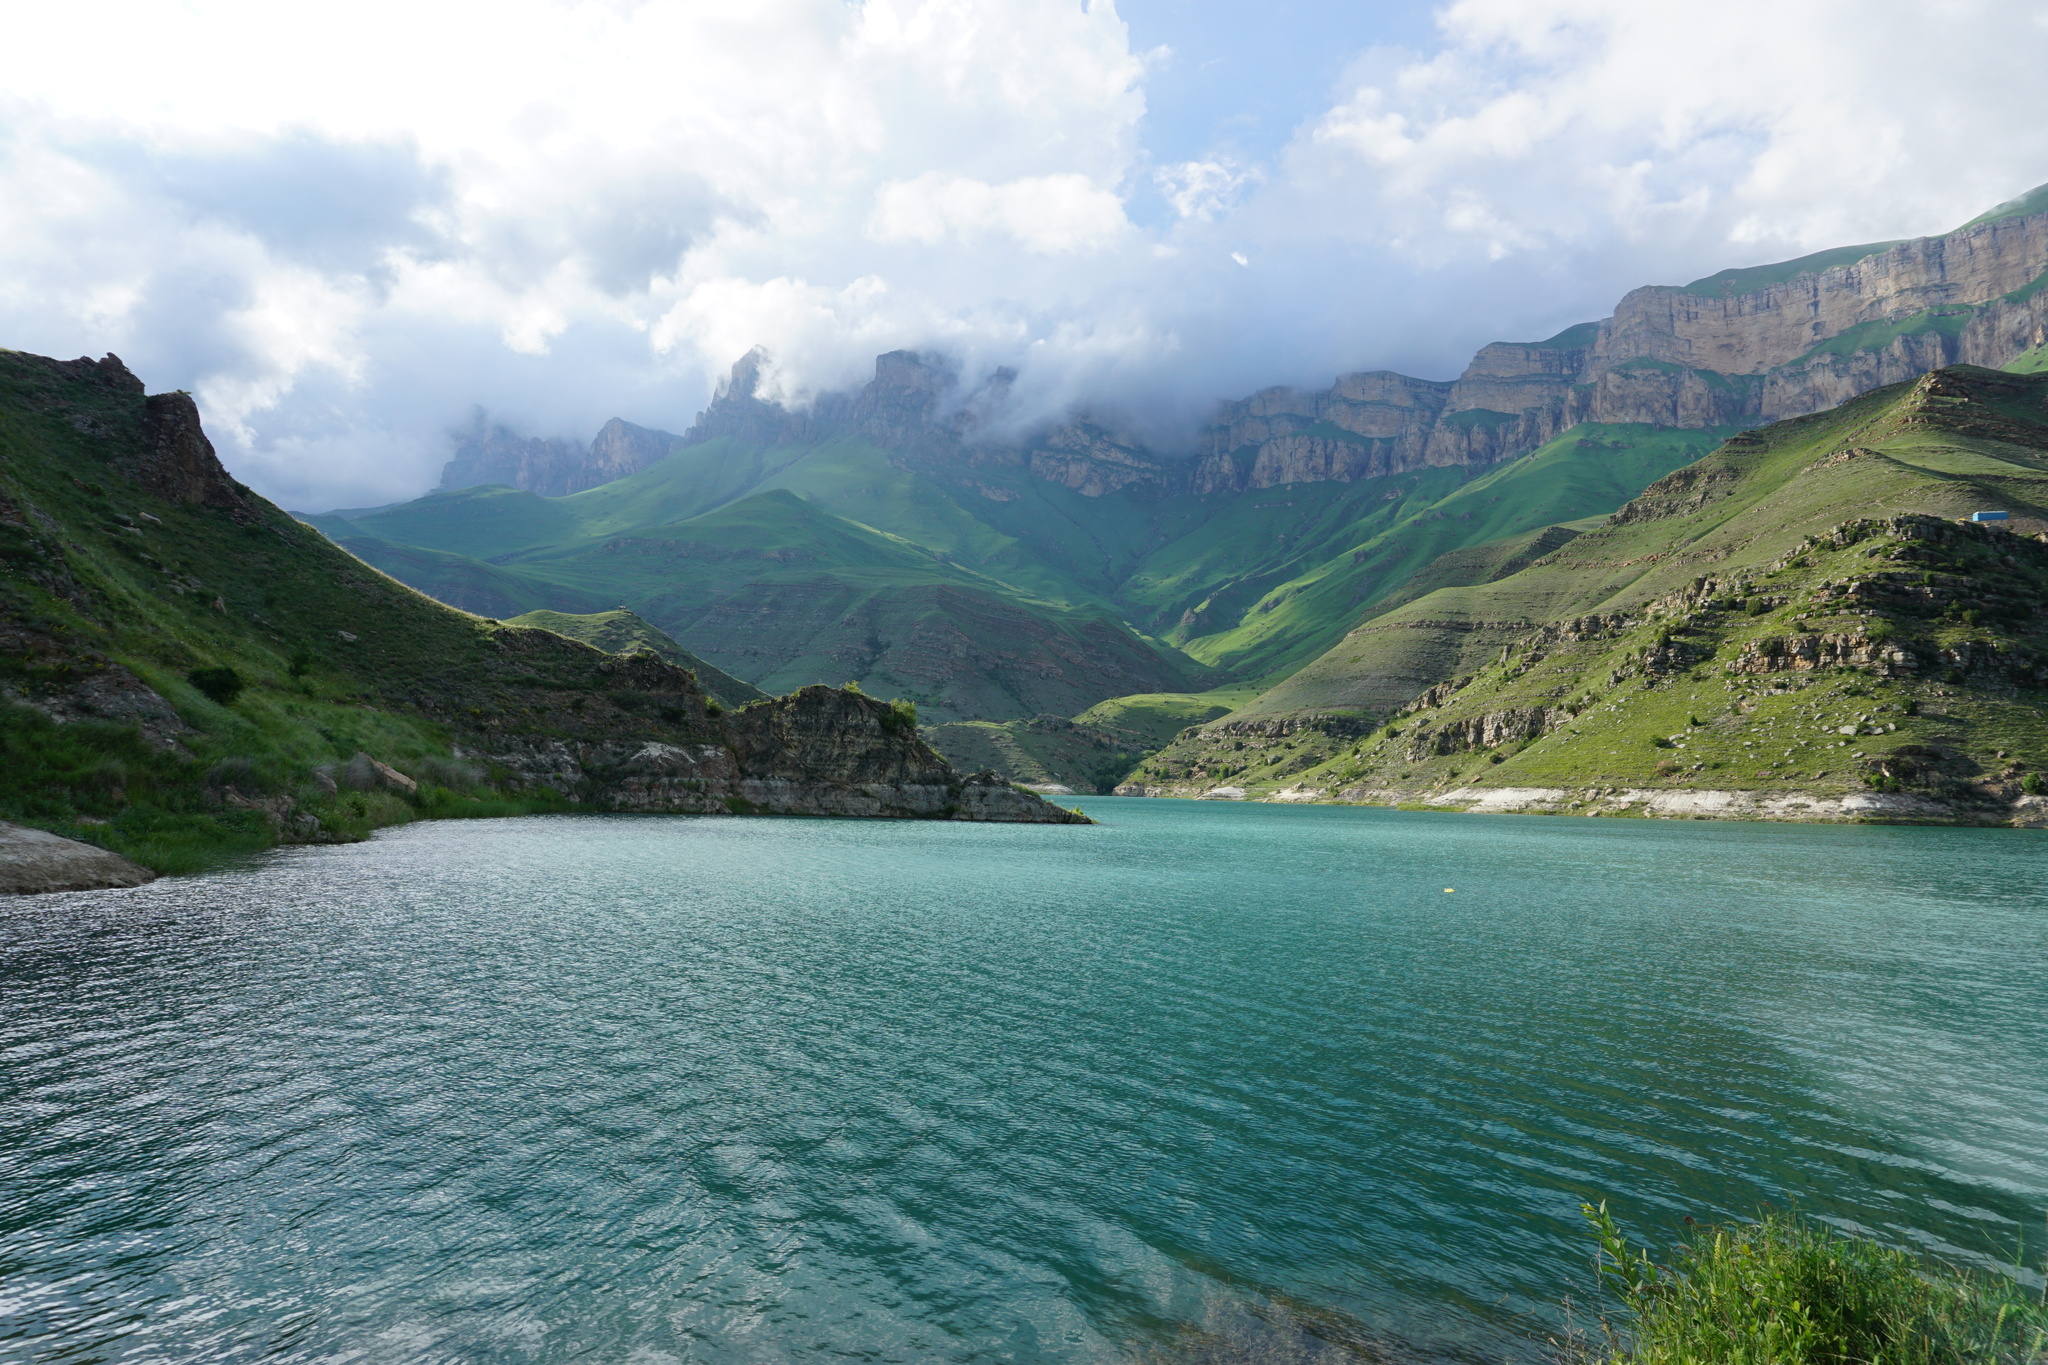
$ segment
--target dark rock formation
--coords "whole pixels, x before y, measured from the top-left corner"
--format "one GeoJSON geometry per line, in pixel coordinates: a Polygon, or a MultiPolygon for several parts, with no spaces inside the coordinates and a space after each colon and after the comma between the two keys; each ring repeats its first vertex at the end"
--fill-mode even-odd
{"type": "Polygon", "coordinates": [[[705,726],[697,742],[598,739],[581,741],[518,735],[489,736],[481,741],[481,754],[528,786],[548,788],[615,809],[701,813],[797,814],[1045,823],[1088,823],[1084,817],[1045,802],[990,772],[962,776],[917,736],[915,723],[888,704],[845,689],[813,686],[781,698],[753,704],[705,726]]]}
{"type": "Polygon", "coordinates": [[[196,405],[190,394],[180,391],[149,396],[145,401],[145,443],[137,457],[127,462],[127,470],[142,486],[168,502],[203,506],[223,510],[242,525],[254,524],[260,516],[247,488],[234,480],[222,466],[202,427],[196,405]]]}

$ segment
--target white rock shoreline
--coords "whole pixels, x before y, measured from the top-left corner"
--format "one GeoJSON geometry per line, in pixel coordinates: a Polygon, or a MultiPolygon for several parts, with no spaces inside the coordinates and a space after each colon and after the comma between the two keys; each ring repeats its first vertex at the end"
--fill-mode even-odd
{"type": "Polygon", "coordinates": [[[1463,786],[1436,792],[1352,788],[1336,791],[1299,786],[1258,794],[1234,785],[1191,791],[1128,784],[1117,789],[1118,795],[1272,802],[1422,807],[1478,814],[1539,814],[1776,821],[1933,823],[2048,828],[2048,797],[2020,796],[2002,815],[1990,808],[1978,811],[1907,793],[1864,792],[1826,793],[1739,790],[1634,788],[1610,786],[1580,788],[1463,786]]]}

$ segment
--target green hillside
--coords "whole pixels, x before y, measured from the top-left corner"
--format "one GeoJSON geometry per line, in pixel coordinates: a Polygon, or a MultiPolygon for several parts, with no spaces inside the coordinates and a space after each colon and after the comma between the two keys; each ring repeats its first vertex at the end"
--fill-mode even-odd
{"type": "Polygon", "coordinates": [[[1246,706],[1150,758],[1131,780],[1164,791],[1195,791],[1227,783],[1253,794],[1289,789],[1326,798],[1400,800],[1511,788],[1554,793],[1559,807],[1598,805],[1594,789],[1628,789],[1634,804],[1711,812],[1729,791],[1750,802],[1807,800],[1821,815],[1861,809],[1896,818],[2026,820],[2032,794],[2048,790],[2048,549],[2035,534],[2048,528],[2048,379],[1960,367],[1867,395],[1831,412],[1746,433],[1655,484],[1620,513],[1503,578],[1438,589],[1370,619],[1315,662],[1246,706]],[[2017,520],[2003,527],[1957,525],[1955,518],[1982,509],[2008,510],[2017,520]]]}
{"type": "Polygon", "coordinates": [[[1449,553],[1566,521],[1610,512],[1657,478],[1710,450],[1727,431],[1685,431],[1644,426],[1581,424],[1523,458],[1483,471],[1467,482],[1454,481],[1464,470],[1427,471],[1388,480],[1398,488],[1405,477],[1433,494],[1437,480],[1449,477],[1453,485],[1420,507],[1389,500],[1393,513],[1383,530],[1370,519],[1357,523],[1358,539],[1332,548],[1339,552],[1247,603],[1231,629],[1182,641],[1189,654],[1245,680],[1277,681],[1315,658],[1382,598],[1399,592],[1415,573],[1449,553]]]}
{"type": "Polygon", "coordinates": [[[927,739],[957,767],[968,771],[992,770],[1016,782],[1039,787],[1057,786],[1072,792],[1110,792],[1137,764],[1188,728],[1223,715],[1256,696],[1255,689],[1237,688],[1199,694],[1142,694],[1111,698],[1072,718],[1044,715],[1004,722],[970,721],[936,725],[927,731],[927,739]]]}
{"type": "Polygon", "coordinates": [[[726,708],[735,708],[766,698],[766,693],[737,679],[681,648],[672,638],[624,607],[588,614],[571,614],[548,610],[534,610],[504,621],[507,625],[548,630],[612,654],[651,653],[669,663],[689,669],[712,698],[726,708]]]}
{"type": "Polygon", "coordinates": [[[763,452],[723,439],[691,447],[626,479],[555,500],[504,488],[460,489],[394,507],[308,518],[365,560],[440,599],[485,614],[511,617],[538,608],[584,614],[623,602],[716,667],[769,690],[852,679],[874,693],[912,698],[935,720],[1014,720],[1075,714],[1098,701],[1146,690],[1181,693],[1224,678],[1271,679],[1317,656],[1386,594],[1447,552],[1616,507],[1654,478],[1709,448],[1711,434],[1585,425],[1526,458],[1488,471],[1436,467],[1382,479],[1275,487],[1238,494],[1086,497],[1015,467],[913,466],[851,437],[763,452]]]}
{"type": "Polygon", "coordinates": [[[363,837],[374,826],[412,818],[546,809],[739,810],[939,815],[948,818],[1064,819],[1057,811],[948,772],[897,707],[823,688],[723,715],[691,674],[646,651],[620,656],[570,638],[576,630],[522,628],[450,608],[382,574],[232,480],[216,459],[188,394],[149,395],[117,359],[60,361],[0,350],[0,817],[105,846],[163,872],[191,868],[236,850],[363,837]]]}

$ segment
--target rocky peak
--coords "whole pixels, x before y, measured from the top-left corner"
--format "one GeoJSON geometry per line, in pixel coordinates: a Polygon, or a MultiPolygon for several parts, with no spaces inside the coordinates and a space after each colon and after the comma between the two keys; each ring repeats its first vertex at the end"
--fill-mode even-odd
{"type": "Polygon", "coordinates": [[[663,459],[681,445],[683,438],[669,432],[641,427],[614,416],[605,424],[591,443],[589,467],[604,482],[624,477],[663,459]]]}
{"type": "MultiPolygon", "coordinates": [[[[251,524],[261,516],[248,491],[226,472],[203,430],[195,402],[189,393],[179,391],[146,397],[144,417],[145,445],[128,463],[132,477],[165,501],[223,509],[239,522],[251,524]]],[[[120,378],[102,371],[93,377],[126,389],[120,378]]],[[[114,361],[122,376],[128,373],[114,361]]]]}
{"type": "Polygon", "coordinates": [[[606,483],[638,471],[673,452],[684,439],[671,433],[640,427],[613,417],[586,448],[566,439],[522,437],[478,411],[469,429],[459,437],[454,457],[444,466],[440,487],[445,490],[499,483],[548,496],[562,496],[606,483]]]}

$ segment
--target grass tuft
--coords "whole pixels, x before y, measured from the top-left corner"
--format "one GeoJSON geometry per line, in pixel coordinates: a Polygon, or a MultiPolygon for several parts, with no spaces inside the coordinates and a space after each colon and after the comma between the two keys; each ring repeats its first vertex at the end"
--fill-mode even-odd
{"type": "Polygon", "coordinates": [[[1604,1344],[1568,1343],[1567,1356],[1587,1365],[1936,1365],[2035,1365],[2048,1359],[2048,1305],[2030,1296],[2012,1279],[1958,1268],[1864,1239],[1840,1236],[1795,1215],[1771,1212],[1747,1224],[1702,1227],[1679,1251],[1673,1266],[1656,1265],[1645,1250],[1628,1246],[1604,1205],[1581,1206],[1598,1240],[1601,1284],[1624,1309],[1624,1325],[1602,1321],[1604,1344]]]}

